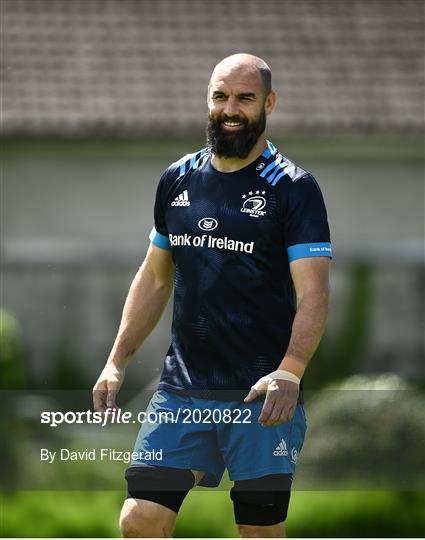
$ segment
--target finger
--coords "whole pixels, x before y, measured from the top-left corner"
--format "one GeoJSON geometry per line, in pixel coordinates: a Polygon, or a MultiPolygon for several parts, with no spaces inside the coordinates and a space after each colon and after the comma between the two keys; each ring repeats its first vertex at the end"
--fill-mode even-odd
{"type": "Polygon", "coordinates": [[[276,402],[275,403],[272,412],[268,420],[266,425],[271,426],[278,425],[280,422],[281,415],[283,410],[283,407],[276,402]]]}
{"type": "Polygon", "coordinates": [[[253,400],[254,399],[259,395],[257,391],[253,388],[252,387],[250,391],[248,394],[244,399],[244,402],[248,402],[253,400]]]}
{"type": "Polygon", "coordinates": [[[272,412],[274,404],[274,400],[271,398],[269,393],[268,393],[264,402],[261,413],[258,420],[259,423],[264,425],[267,421],[269,417],[272,412]]]}
{"type": "Polygon", "coordinates": [[[268,385],[271,379],[267,376],[265,376],[261,378],[251,387],[257,392],[258,396],[259,395],[267,392],[268,385]]]}
{"type": "Polygon", "coordinates": [[[118,407],[107,407],[104,412],[103,415],[103,419],[105,424],[107,423],[109,424],[120,423],[119,411],[120,413],[121,409],[118,407]]]}
{"type": "Polygon", "coordinates": [[[118,388],[108,388],[106,403],[106,407],[115,409],[117,408],[116,401],[116,396],[118,392],[118,388]]]}
{"type": "Polygon", "coordinates": [[[107,392],[106,390],[98,387],[93,388],[93,404],[95,411],[102,412],[104,412],[106,408],[107,392]]]}
{"type": "Polygon", "coordinates": [[[284,407],[281,412],[279,419],[279,424],[284,423],[288,421],[288,412],[287,408],[284,407]]]}
{"type": "Polygon", "coordinates": [[[292,405],[283,407],[279,420],[279,423],[283,423],[287,422],[291,420],[293,416],[295,408],[295,406],[292,405]]]}
{"type": "Polygon", "coordinates": [[[296,404],[290,406],[288,413],[288,421],[292,419],[295,413],[296,408],[296,404]]]}

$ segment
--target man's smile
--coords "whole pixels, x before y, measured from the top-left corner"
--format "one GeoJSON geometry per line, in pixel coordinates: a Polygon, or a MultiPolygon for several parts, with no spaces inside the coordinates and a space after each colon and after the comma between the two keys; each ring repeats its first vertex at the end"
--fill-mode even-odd
{"type": "Polygon", "coordinates": [[[243,122],[237,121],[225,120],[227,121],[222,122],[222,126],[229,130],[237,130],[244,126],[243,122]]]}

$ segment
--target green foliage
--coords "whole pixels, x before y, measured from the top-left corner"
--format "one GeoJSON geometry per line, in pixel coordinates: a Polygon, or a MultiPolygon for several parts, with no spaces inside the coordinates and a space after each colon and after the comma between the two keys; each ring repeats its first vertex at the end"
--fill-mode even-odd
{"type": "Polygon", "coordinates": [[[423,537],[425,533],[425,492],[360,491],[333,491],[329,492],[293,492],[287,527],[288,537],[423,537]]]}
{"type": "Polygon", "coordinates": [[[360,263],[351,265],[348,276],[350,283],[346,310],[334,339],[325,336],[315,355],[314,359],[309,365],[305,380],[305,388],[315,390],[322,388],[328,383],[340,380],[359,371],[360,364],[366,350],[371,326],[371,314],[373,289],[372,278],[372,266],[365,264],[360,263]]]}
{"type": "MultiPolygon", "coordinates": [[[[425,497],[423,492],[358,491],[306,492],[296,491],[292,494],[289,517],[286,524],[288,537],[421,537],[425,535],[424,509],[425,497]]],[[[121,492],[107,491],[103,492],[29,492],[3,494],[0,505],[0,535],[11,537],[119,537],[118,521],[120,510],[125,494],[121,492]]],[[[227,491],[196,490],[188,495],[179,514],[173,537],[238,537],[237,530],[234,524],[232,504],[227,491]]]]}
{"type": "Polygon", "coordinates": [[[1,469],[0,474],[0,486],[9,485],[13,482],[14,474],[18,466],[17,450],[18,452],[18,441],[13,430],[14,424],[13,417],[15,413],[16,403],[14,392],[7,392],[7,390],[18,390],[23,388],[25,383],[25,372],[23,362],[22,348],[20,342],[20,331],[18,323],[14,316],[4,309],[0,309],[0,409],[2,413],[0,417],[0,465],[1,469]],[[14,436],[6,436],[4,435],[13,433],[14,436]]]}
{"type": "MultiPolygon", "coordinates": [[[[21,390],[25,388],[45,388],[45,383],[41,384],[36,375],[27,370],[25,366],[21,333],[18,321],[9,311],[0,308],[0,390],[21,390]]],[[[63,340],[59,340],[51,359],[51,368],[49,378],[49,387],[59,390],[86,389],[92,387],[92,380],[87,370],[83,369],[71,345],[63,340]]]]}
{"type": "MultiPolygon", "coordinates": [[[[79,390],[91,388],[91,381],[87,370],[83,368],[72,348],[71,344],[61,340],[58,344],[52,358],[52,370],[49,378],[51,386],[57,390],[79,390]]],[[[86,394],[90,396],[90,391],[86,394]]]]}
{"type": "Polygon", "coordinates": [[[120,537],[118,523],[119,511],[126,494],[115,492],[81,492],[77,491],[61,492],[49,492],[27,492],[3,494],[0,515],[4,515],[0,529],[0,535],[8,537],[120,537]]]}
{"type": "Polygon", "coordinates": [[[425,485],[425,425],[423,418],[425,403],[423,393],[408,384],[395,374],[382,374],[378,376],[353,376],[342,383],[319,393],[306,407],[309,425],[305,447],[302,453],[297,479],[302,486],[328,488],[325,486],[364,489],[422,489],[425,485]]]}
{"type": "Polygon", "coordinates": [[[0,390],[13,389],[20,389],[24,387],[25,379],[25,373],[22,355],[22,348],[20,342],[20,334],[18,322],[8,311],[0,308],[0,371],[1,375],[0,380],[0,390]]]}

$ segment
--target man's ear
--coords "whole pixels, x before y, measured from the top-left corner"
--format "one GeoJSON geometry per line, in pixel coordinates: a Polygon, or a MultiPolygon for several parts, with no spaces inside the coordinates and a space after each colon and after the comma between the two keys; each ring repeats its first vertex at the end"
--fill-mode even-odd
{"type": "Polygon", "coordinates": [[[277,94],[275,90],[272,90],[268,95],[266,98],[265,105],[265,109],[266,115],[268,115],[272,113],[275,107],[277,98],[277,94]]]}
{"type": "Polygon", "coordinates": [[[206,95],[207,99],[207,103],[208,103],[209,97],[209,86],[208,84],[207,91],[207,97],[206,95]]]}
{"type": "Polygon", "coordinates": [[[209,82],[207,89],[207,103],[209,109],[209,104],[210,88],[210,84],[209,82]]]}

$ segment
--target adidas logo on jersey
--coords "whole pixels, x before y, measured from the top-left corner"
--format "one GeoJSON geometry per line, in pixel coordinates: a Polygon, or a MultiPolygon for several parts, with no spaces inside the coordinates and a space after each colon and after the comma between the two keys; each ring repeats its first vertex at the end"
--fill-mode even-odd
{"type": "Polygon", "coordinates": [[[288,455],[287,446],[284,440],[283,438],[273,453],[274,456],[286,456],[288,455]]]}
{"type": "Polygon", "coordinates": [[[176,197],[171,203],[171,206],[186,206],[184,207],[190,206],[190,203],[187,190],[184,190],[181,194],[176,197]]]}

